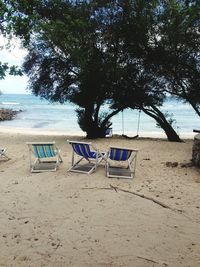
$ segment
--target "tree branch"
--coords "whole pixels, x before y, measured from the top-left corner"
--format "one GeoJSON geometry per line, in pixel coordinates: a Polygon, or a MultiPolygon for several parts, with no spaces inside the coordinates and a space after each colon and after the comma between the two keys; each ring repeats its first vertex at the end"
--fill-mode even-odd
{"type": "Polygon", "coordinates": [[[102,125],[105,126],[106,124],[109,120],[109,119],[121,111],[123,109],[118,109],[112,112],[103,120],[102,125]]]}

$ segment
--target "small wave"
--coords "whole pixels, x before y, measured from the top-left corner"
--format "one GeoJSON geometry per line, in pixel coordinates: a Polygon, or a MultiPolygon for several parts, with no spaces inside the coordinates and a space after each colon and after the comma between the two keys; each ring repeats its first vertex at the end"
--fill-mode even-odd
{"type": "Polygon", "coordinates": [[[50,123],[47,122],[41,122],[33,126],[33,128],[42,128],[50,123]]]}
{"type": "Polygon", "coordinates": [[[20,105],[20,103],[18,102],[3,102],[0,104],[7,105],[20,105]]]}

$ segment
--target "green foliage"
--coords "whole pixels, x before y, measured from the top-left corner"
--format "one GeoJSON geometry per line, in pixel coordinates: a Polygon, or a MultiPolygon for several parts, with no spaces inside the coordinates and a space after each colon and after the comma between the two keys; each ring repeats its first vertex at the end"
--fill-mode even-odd
{"type": "Polygon", "coordinates": [[[9,68],[7,63],[1,63],[0,61],[0,80],[5,78],[6,74],[6,72],[8,69],[9,68]]]}
{"type": "Polygon", "coordinates": [[[82,129],[87,132],[89,137],[98,136],[98,131],[100,136],[104,136],[106,128],[111,125],[109,120],[116,111],[112,111],[106,114],[100,112],[100,108],[111,95],[110,90],[112,81],[111,78],[113,70],[111,67],[113,63],[113,53],[108,53],[101,42],[102,34],[101,30],[104,25],[95,14],[99,8],[96,4],[99,1],[93,1],[89,4],[85,1],[76,2],[70,1],[49,1],[44,4],[38,1],[25,4],[24,1],[10,1],[10,12],[14,12],[9,24],[10,29],[18,36],[22,39],[24,45],[29,51],[24,63],[24,70],[30,79],[30,88],[34,94],[39,95],[51,101],[59,101],[62,103],[66,101],[71,101],[80,107],[77,113],[79,123],[82,129]]]}
{"type": "MultiPolygon", "coordinates": [[[[1,36],[6,36],[6,33],[9,32],[9,27],[8,25],[11,14],[7,6],[6,7],[6,2],[0,0],[0,32],[1,36]]],[[[23,74],[21,69],[17,66],[9,66],[8,63],[2,62],[0,60],[0,80],[4,79],[6,76],[7,75],[18,75],[22,76],[23,74]]],[[[3,48],[1,47],[0,47],[1,50],[3,48]]]]}
{"type": "Polygon", "coordinates": [[[164,2],[163,7],[159,12],[158,23],[158,29],[159,39],[156,40],[153,47],[148,56],[148,64],[152,66],[152,71],[165,80],[166,86],[165,91],[177,97],[178,98],[190,103],[200,117],[200,86],[199,88],[200,80],[200,64],[199,50],[200,44],[199,23],[200,5],[200,1],[175,1],[164,2]]]}
{"type": "Polygon", "coordinates": [[[69,1],[57,0],[41,1],[37,0],[31,1],[25,0],[21,1],[5,0],[6,8],[3,15],[6,19],[6,30],[13,33],[21,38],[23,44],[29,52],[24,63],[24,70],[30,79],[30,88],[33,93],[50,100],[63,102],[70,101],[78,105],[77,114],[80,127],[87,132],[88,137],[102,136],[106,129],[110,124],[110,118],[122,109],[130,107],[140,109],[151,115],[161,126],[171,130],[170,123],[158,108],[162,106],[168,92],[189,102],[198,110],[199,106],[199,29],[199,1],[161,1],[157,0],[149,1],[139,0],[115,1],[99,0],[69,1]],[[108,99],[113,101],[111,108],[107,114],[101,113],[101,108],[108,99]]]}
{"type": "Polygon", "coordinates": [[[6,74],[11,75],[17,75],[21,76],[23,75],[22,71],[19,67],[12,65],[14,66],[8,66],[8,63],[4,63],[0,62],[0,80],[4,79],[6,76],[6,74]]]}

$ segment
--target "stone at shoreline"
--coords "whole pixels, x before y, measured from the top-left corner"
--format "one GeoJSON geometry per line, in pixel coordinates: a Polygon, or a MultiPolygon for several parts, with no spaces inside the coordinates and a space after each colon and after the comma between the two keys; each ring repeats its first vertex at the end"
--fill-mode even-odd
{"type": "Polygon", "coordinates": [[[0,121],[10,120],[14,119],[17,113],[21,112],[21,110],[18,111],[9,109],[0,109],[0,121]]]}

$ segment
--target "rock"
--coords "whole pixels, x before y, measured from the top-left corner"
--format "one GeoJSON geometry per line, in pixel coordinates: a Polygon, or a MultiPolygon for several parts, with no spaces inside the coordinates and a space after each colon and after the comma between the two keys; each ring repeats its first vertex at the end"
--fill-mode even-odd
{"type": "Polygon", "coordinates": [[[178,162],[166,162],[166,166],[169,167],[177,167],[178,166],[178,162]]]}
{"type": "Polygon", "coordinates": [[[8,109],[0,109],[0,121],[10,120],[14,119],[17,113],[21,111],[19,111],[8,109]]]}
{"type": "Polygon", "coordinates": [[[200,167],[200,134],[196,134],[198,135],[195,135],[194,140],[192,152],[192,161],[194,165],[200,167]]]}

